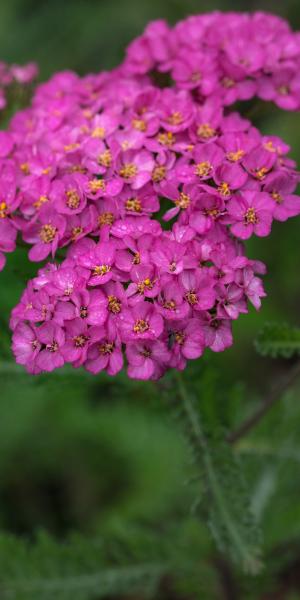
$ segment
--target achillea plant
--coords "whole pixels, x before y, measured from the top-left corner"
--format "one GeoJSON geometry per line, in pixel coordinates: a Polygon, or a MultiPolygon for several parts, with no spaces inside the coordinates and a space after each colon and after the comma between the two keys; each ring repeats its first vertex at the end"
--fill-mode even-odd
{"type": "Polygon", "coordinates": [[[291,31],[286,21],[268,14],[215,13],[191,17],[171,29],[163,21],[154,22],[129,46],[124,63],[111,72],[80,78],[72,72],[56,73],[50,81],[37,87],[29,108],[15,114],[1,138],[0,163],[0,267],[4,266],[6,252],[14,251],[17,235],[29,246],[29,259],[34,262],[47,261],[27,287],[11,316],[15,360],[33,374],[58,368],[67,362],[96,374],[103,370],[114,376],[122,368],[125,356],[129,377],[140,379],[158,379],[170,368],[184,370],[187,360],[199,358],[207,347],[218,353],[232,344],[231,322],[247,311],[249,302],[259,309],[264,292],[261,278],[266,266],[246,256],[243,241],[252,236],[269,236],[273,220],[283,221],[300,213],[300,198],[294,194],[299,178],[294,161],[288,156],[289,146],[276,136],[265,136],[231,106],[237,101],[255,98],[272,101],[285,110],[300,110],[300,35],[291,31]]]}

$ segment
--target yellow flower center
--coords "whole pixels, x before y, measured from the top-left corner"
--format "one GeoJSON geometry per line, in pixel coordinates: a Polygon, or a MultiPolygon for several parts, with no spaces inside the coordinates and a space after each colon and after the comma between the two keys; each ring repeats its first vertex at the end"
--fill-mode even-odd
{"type": "Polygon", "coordinates": [[[142,207],[141,206],[141,202],[139,198],[130,198],[132,199],[128,199],[125,203],[125,209],[131,212],[135,212],[137,213],[141,212],[142,207]]]}
{"type": "Polygon", "coordinates": [[[105,191],[106,185],[105,186],[105,181],[101,179],[94,179],[90,181],[89,180],[88,186],[89,190],[93,193],[95,193],[100,190],[103,191],[105,191]]]}
{"type": "Polygon", "coordinates": [[[245,220],[247,224],[257,224],[259,220],[256,213],[255,209],[253,207],[249,207],[245,214],[245,220]]]}
{"type": "Polygon", "coordinates": [[[111,268],[111,266],[107,265],[98,265],[93,268],[92,273],[95,276],[103,276],[109,272],[110,272],[111,268]]]}
{"type": "Polygon", "coordinates": [[[277,152],[277,148],[274,145],[273,141],[271,139],[263,144],[263,147],[267,150],[274,153],[275,152],[277,152]]]}
{"type": "Polygon", "coordinates": [[[165,133],[160,133],[157,137],[158,142],[162,145],[167,146],[171,146],[175,143],[176,139],[173,133],[171,132],[163,132],[165,133]]]}
{"type": "Polygon", "coordinates": [[[57,228],[50,224],[44,224],[40,230],[39,235],[40,238],[43,243],[51,243],[54,239],[57,233],[57,228]]]}
{"type": "Polygon", "coordinates": [[[103,139],[105,136],[105,129],[102,127],[96,127],[92,132],[92,134],[91,134],[93,138],[98,138],[103,139]]]}
{"type": "Polygon", "coordinates": [[[189,304],[192,306],[196,304],[197,304],[198,300],[198,296],[197,295],[194,291],[190,291],[185,294],[185,297],[189,304]]]}
{"type": "Polygon", "coordinates": [[[215,208],[207,209],[204,211],[206,215],[212,217],[210,218],[215,219],[219,216],[220,212],[218,208],[217,207],[213,207],[215,208]]]}
{"type": "Polygon", "coordinates": [[[230,89],[234,87],[235,85],[235,81],[232,79],[228,77],[224,77],[221,82],[223,87],[226,89],[230,89]]]}
{"type": "Polygon", "coordinates": [[[268,169],[265,167],[261,167],[263,168],[258,169],[253,172],[254,175],[257,179],[262,180],[264,179],[266,174],[268,173],[268,169]]]}
{"type": "Polygon", "coordinates": [[[75,172],[82,173],[86,173],[87,171],[87,169],[81,165],[77,164],[79,165],[74,165],[70,166],[67,170],[68,173],[77,173],[75,172]]]}
{"type": "Polygon", "coordinates": [[[73,341],[76,348],[81,348],[85,346],[88,340],[88,337],[83,334],[81,334],[73,338],[73,341]]]}
{"type": "Polygon", "coordinates": [[[176,206],[177,206],[181,209],[186,209],[189,207],[190,203],[190,197],[189,195],[182,192],[181,192],[178,199],[175,202],[176,206]]]}
{"type": "Polygon", "coordinates": [[[133,128],[141,132],[145,132],[147,128],[147,124],[146,124],[145,120],[141,119],[134,119],[133,118],[132,123],[133,128]]]}
{"type": "Polygon", "coordinates": [[[108,298],[108,310],[114,314],[116,314],[120,313],[121,309],[121,302],[117,297],[113,295],[109,295],[108,298]]]}
{"type": "Polygon", "coordinates": [[[98,156],[98,164],[105,167],[110,167],[112,162],[112,157],[111,153],[109,149],[106,150],[98,156]]]}
{"type": "Polygon", "coordinates": [[[120,176],[126,179],[129,179],[136,176],[138,171],[138,170],[135,164],[131,163],[127,163],[123,165],[119,172],[120,176]]]}
{"type": "Polygon", "coordinates": [[[107,212],[100,214],[98,218],[98,224],[100,227],[106,225],[110,225],[110,226],[114,223],[115,219],[114,214],[110,212],[107,212]]]}
{"type": "Polygon", "coordinates": [[[76,226],[78,227],[73,227],[71,231],[71,240],[74,241],[78,238],[77,237],[83,233],[83,228],[80,226],[76,226]]]}
{"type": "Polygon", "coordinates": [[[176,302],[173,300],[169,300],[171,301],[166,301],[163,303],[163,307],[169,310],[175,310],[176,308],[176,302]]]}
{"type": "Polygon", "coordinates": [[[0,218],[5,218],[7,216],[8,212],[8,208],[6,202],[2,201],[4,202],[0,202],[0,218]]]}
{"type": "Polygon", "coordinates": [[[79,207],[80,203],[80,198],[76,190],[72,189],[66,192],[67,199],[66,202],[67,206],[71,209],[76,209],[79,207]]]}
{"type": "Polygon", "coordinates": [[[157,166],[153,169],[152,174],[152,180],[157,183],[161,181],[165,178],[166,171],[166,167],[164,166],[157,166]]]}
{"type": "Polygon", "coordinates": [[[232,162],[236,162],[238,161],[244,156],[245,152],[245,151],[241,149],[234,152],[228,152],[227,155],[226,154],[228,160],[232,162]]]}
{"type": "Polygon", "coordinates": [[[202,138],[205,139],[209,139],[215,136],[216,132],[216,130],[215,129],[211,127],[209,123],[204,123],[199,126],[197,130],[197,135],[202,138]]]}
{"type": "Polygon", "coordinates": [[[146,289],[151,290],[153,287],[153,282],[148,278],[145,279],[145,280],[139,283],[137,287],[140,294],[143,294],[145,290],[146,289]]]}
{"type": "Polygon", "coordinates": [[[289,86],[285,85],[280,85],[282,86],[278,87],[278,92],[279,94],[284,96],[289,94],[290,92],[289,86]]]}
{"type": "Polygon", "coordinates": [[[200,177],[204,177],[209,175],[212,169],[212,166],[210,162],[208,161],[204,161],[199,163],[195,166],[195,173],[200,177]]]}
{"type": "Polygon", "coordinates": [[[273,199],[274,199],[276,203],[281,204],[283,202],[283,198],[282,197],[279,193],[280,192],[273,191],[271,195],[273,199]]]}
{"type": "Polygon", "coordinates": [[[112,354],[114,350],[114,343],[112,343],[104,342],[98,346],[99,354],[102,355],[112,354]]]}
{"type": "Polygon", "coordinates": [[[30,168],[28,163],[27,162],[20,164],[20,168],[23,173],[23,174],[28,175],[30,174],[30,168]]]}
{"type": "Polygon", "coordinates": [[[134,325],[133,330],[136,333],[144,333],[149,330],[149,323],[143,319],[137,319],[134,325]]]}
{"type": "Polygon", "coordinates": [[[231,195],[231,191],[228,183],[227,182],[223,182],[219,185],[218,190],[218,191],[222,196],[227,197],[231,195]]]}
{"type": "Polygon", "coordinates": [[[183,344],[185,340],[185,334],[182,332],[179,331],[175,333],[175,340],[179,345],[183,345],[183,344]]]}
{"type": "Polygon", "coordinates": [[[42,194],[36,202],[34,202],[33,206],[38,209],[44,204],[49,201],[47,196],[43,195],[42,194]]]}
{"type": "Polygon", "coordinates": [[[183,118],[182,114],[178,111],[174,111],[167,119],[168,123],[175,126],[180,124],[183,122],[183,118]]]}
{"type": "Polygon", "coordinates": [[[64,146],[64,151],[67,152],[75,150],[79,148],[80,146],[80,144],[78,143],[72,143],[64,146]]]}

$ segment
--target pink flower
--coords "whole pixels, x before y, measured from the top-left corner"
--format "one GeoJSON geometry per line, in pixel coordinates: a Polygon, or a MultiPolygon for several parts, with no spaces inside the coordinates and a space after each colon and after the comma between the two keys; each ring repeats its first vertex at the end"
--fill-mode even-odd
{"type": "Polygon", "coordinates": [[[239,283],[242,287],[245,295],[254,306],[258,310],[261,306],[261,298],[266,296],[261,279],[260,279],[254,275],[253,269],[249,266],[244,269],[243,270],[240,277],[239,283]]]}
{"type": "Polygon", "coordinates": [[[179,280],[184,290],[184,298],[192,310],[201,311],[211,309],[214,305],[216,300],[215,281],[214,279],[205,274],[202,274],[195,270],[185,270],[180,276],[179,280]]]}
{"type": "Polygon", "coordinates": [[[154,266],[134,265],[130,271],[131,281],[126,291],[126,294],[129,299],[129,304],[131,305],[141,301],[141,298],[155,298],[158,294],[160,290],[160,287],[158,279],[157,272],[154,266]]]}
{"type": "Polygon", "coordinates": [[[34,373],[34,368],[35,360],[38,355],[41,348],[41,343],[38,341],[35,329],[31,326],[23,322],[20,322],[14,331],[12,341],[12,349],[16,359],[17,364],[24,365],[29,373],[34,373]]]}
{"type": "Polygon", "coordinates": [[[66,221],[64,217],[59,215],[50,207],[46,207],[41,210],[38,217],[38,221],[34,221],[26,226],[22,231],[23,240],[34,245],[29,252],[29,256],[30,260],[37,262],[45,259],[50,253],[54,256],[56,251],[63,236],[66,226],[66,221]]]}
{"type": "Polygon", "coordinates": [[[147,341],[132,342],[128,343],[126,349],[126,355],[128,362],[128,366],[127,373],[130,378],[144,380],[160,378],[166,370],[170,357],[170,353],[166,344],[161,341],[157,341],[145,340],[147,341]]]}
{"type": "Polygon", "coordinates": [[[123,357],[121,349],[121,344],[114,327],[110,326],[108,329],[101,327],[95,327],[91,328],[90,332],[93,342],[89,348],[88,351],[87,359],[84,365],[85,369],[91,373],[96,374],[104,370],[106,370],[109,375],[114,376],[123,368],[123,357]]]}
{"type": "Polygon", "coordinates": [[[66,322],[65,327],[65,343],[62,348],[61,351],[65,361],[71,363],[77,367],[81,365],[85,362],[90,341],[90,334],[87,323],[83,319],[77,318],[66,322]]]}
{"type": "Polygon", "coordinates": [[[230,200],[228,204],[228,213],[231,224],[231,230],[233,234],[242,239],[248,239],[254,233],[260,237],[264,237],[270,234],[274,207],[268,194],[246,191],[230,200]]]}
{"type": "Polygon", "coordinates": [[[181,370],[185,368],[186,360],[199,358],[203,353],[205,347],[204,336],[204,332],[202,324],[198,319],[192,317],[192,319],[180,321],[173,321],[170,325],[168,338],[168,342],[171,355],[170,365],[181,370]]]}
{"type": "Polygon", "coordinates": [[[185,301],[183,290],[177,281],[170,275],[165,275],[161,280],[161,288],[160,293],[155,303],[157,311],[167,320],[173,320],[184,319],[187,315],[189,311],[189,305],[185,301]]]}
{"type": "Polygon", "coordinates": [[[203,328],[205,340],[206,345],[214,352],[220,352],[231,346],[233,342],[232,335],[232,330],[231,323],[229,319],[219,319],[209,315],[205,319],[203,324],[203,328]]]}
{"type": "Polygon", "coordinates": [[[243,291],[240,287],[233,283],[226,287],[223,285],[219,285],[217,289],[218,293],[218,297],[217,318],[229,318],[233,320],[238,318],[239,314],[248,312],[246,299],[243,291]]]}
{"type": "Polygon", "coordinates": [[[161,334],[163,330],[163,318],[149,302],[141,301],[130,309],[126,309],[121,313],[119,318],[120,324],[120,331],[122,339],[126,341],[157,339],[161,334]]]}
{"type": "Polygon", "coordinates": [[[216,168],[221,165],[224,159],[224,153],[218,145],[212,142],[212,143],[206,145],[198,143],[192,153],[193,163],[186,164],[186,157],[183,162],[178,161],[176,167],[176,174],[179,181],[186,183],[192,183],[196,184],[202,181],[210,180],[214,176],[216,168]]]}
{"type": "Polygon", "coordinates": [[[75,315],[83,320],[90,325],[103,325],[108,316],[107,302],[107,298],[101,289],[94,289],[87,292],[75,292],[72,296],[72,302],[75,306],[75,315]]]}
{"type": "Polygon", "coordinates": [[[79,257],[79,264],[81,265],[90,271],[89,285],[94,286],[107,283],[111,279],[113,274],[112,270],[115,257],[115,246],[113,242],[104,242],[95,246],[90,252],[79,257]]]}
{"type": "Polygon", "coordinates": [[[86,197],[84,193],[84,188],[86,184],[86,177],[76,173],[72,176],[66,176],[59,180],[54,182],[52,188],[50,196],[54,207],[59,213],[69,215],[74,215],[82,212],[86,205],[86,197]]]}
{"type": "Polygon", "coordinates": [[[226,200],[232,196],[233,191],[240,189],[244,186],[248,178],[247,174],[238,163],[225,163],[217,168],[214,178],[215,181],[218,186],[218,191],[221,197],[226,200]]]}
{"type": "Polygon", "coordinates": [[[298,70],[294,65],[290,65],[287,63],[286,67],[278,66],[278,70],[274,72],[272,76],[264,76],[260,78],[258,85],[258,96],[265,100],[272,100],[281,108],[288,110],[299,110],[300,102],[300,79],[298,70]]]}
{"type": "Polygon", "coordinates": [[[300,199],[298,195],[293,194],[297,186],[297,179],[292,177],[286,172],[279,172],[275,172],[269,176],[264,187],[264,192],[268,192],[274,203],[273,218],[279,221],[285,221],[289,218],[300,214],[300,199]]]}
{"type": "Polygon", "coordinates": [[[128,183],[134,191],[135,190],[139,189],[145,185],[150,180],[155,163],[151,153],[146,151],[135,152],[129,149],[128,151],[123,153],[122,157],[119,157],[116,166],[117,173],[122,179],[124,183],[128,183]]]}
{"type": "Polygon", "coordinates": [[[151,259],[159,269],[161,273],[168,273],[172,275],[177,275],[182,272],[183,268],[187,265],[186,246],[174,240],[166,240],[158,240],[154,243],[154,247],[151,252],[151,259]]]}
{"type": "Polygon", "coordinates": [[[8,219],[0,219],[0,272],[4,268],[6,260],[3,253],[11,252],[15,249],[17,233],[16,229],[11,223],[8,219]]]}
{"type": "Polygon", "coordinates": [[[36,358],[35,363],[35,372],[48,371],[46,372],[52,371],[57,368],[62,367],[65,361],[62,352],[65,340],[65,335],[63,329],[51,322],[47,322],[37,328],[36,333],[38,342],[41,344],[42,348],[36,358]]]}

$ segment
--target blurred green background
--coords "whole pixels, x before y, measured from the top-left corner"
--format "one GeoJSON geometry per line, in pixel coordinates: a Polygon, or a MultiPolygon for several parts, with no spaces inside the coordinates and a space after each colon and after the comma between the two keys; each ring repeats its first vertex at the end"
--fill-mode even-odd
{"type": "MultiPolygon", "coordinates": [[[[0,275],[0,531],[0,582],[8,575],[12,582],[21,574],[25,580],[60,571],[61,565],[91,573],[102,567],[138,560],[180,564],[176,574],[163,577],[154,593],[146,576],[138,592],[130,596],[117,590],[115,598],[176,600],[261,598],[278,600],[300,598],[299,566],[300,562],[300,405],[299,386],[288,392],[256,430],[237,449],[249,486],[252,508],[261,524],[264,538],[265,568],[262,575],[255,579],[242,575],[222,558],[215,549],[203,519],[196,518],[191,508],[195,495],[195,485],[186,485],[186,480],[195,474],[195,466],[190,462],[188,449],[180,434],[178,424],[170,419],[160,389],[152,384],[128,382],[123,373],[113,380],[105,376],[91,377],[85,374],[64,372],[32,379],[14,366],[9,347],[8,317],[28,278],[34,274],[35,267],[29,264],[23,250],[9,257],[7,269],[0,275]],[[20,547],[21,540],[33,541],[40,530],[48,532],[55,540],[40,541],[36,557],[20,547]],[[67,539],[74,531],[83,536],[75,542],[75,556],[59,555],[56,543],[67,539]]],[[[165,18],[172,23],[190,14],[216,9],[229,10],[269,10],[288,18],[294,29],[300,28],[300,0],[273,1],[119,0],[48,0],[0,0],[0,59],[10,62],[38,61],[42,81],[58,70],[73,69],[82,73],[112,68],[122,59],[125,46],[151,19],[165,18]]],[[[300,277],[299,219],[275,226],[271,238],[251,240],[247,253],[269,265],[265,285],[268,295],[259,314],[252,310],[234,325],[235,345],[223,354],[207,353],[203,360],[189,366],[186,377],[193,381],[202,411],[211,426],[221,424],[229,431],[250,413],[287,366],[286,361],[263,359],[256,354],[253,341],[266,321],[285,321],[299,326],[300,277]]],[[[282,136],[291,146],[293,158],[300,160],[300,114],[285,114],[274,108],[255,123],[265,132],[282,136]]],[[[78,597],[96,599],[105,596],[96,589],[78,597]]],[[[58,598],[68,598],[60,588],[56,594],[58,598]]],[[[18,599],[28,598],[21,589],[18,599]]],[[[80,589],[74,586],[72,599],[80,589]]]]}

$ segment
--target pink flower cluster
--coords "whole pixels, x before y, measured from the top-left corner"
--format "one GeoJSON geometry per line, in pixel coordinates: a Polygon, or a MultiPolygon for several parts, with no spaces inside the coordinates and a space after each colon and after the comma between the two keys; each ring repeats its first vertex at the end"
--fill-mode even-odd
{"type": "Polygon", "coordinates": [[[124,66],[126,73],[143,76],[154,71],[169,74],[178,89],[187,89],[200,99],[209,97],[221,100],[224,105],[230,105],[239,100],[248,100],[256,96],[264,100],[275,102],[280,107],[287,110],[300,110],[300,34],[293,32],[286,21],[277,16],[263,12],[258,12],[251,14],[230,12],[225,14],[218,11],[207,14],[192,16],[178,23],[173,29],[164,21],[156,21],[149,24],[142,35],[130,44],[124,66]]]}
{"type": "Polygon", "coordinates": [[[48,372],[69,362],[75,367],[83,366],[94,374],[106,369],[113,376],[123,367],[123,348],[125,352],[130,377],[144,379],[161,377],[167,368],[184,369],[187,359],[199,358],[207,346],[218,353],[232,344],[231,321],[247,311],[248,300],[258,309],[264,292],[261,281],[255,274],[264,272],[264,265],[257,261],[251,261],[244,256],[239,242],[228,237],[225,230],[212,231],[204,238],[195,235],[189,226],[174,225],[172,231],[162,232],[158,223],[141,217],[139,223],[129,220],[124,229],[123,221],[116,221],[108,241],[98,243],[86,237],[70,248],[68,257],[60,266],[51,264],[40,270],[38,276],[30,282],[19,303],[12,313],[13,349],[17,362],[24,365],[30,373],[48,372]]]}
{"type": "Polygon", "coordinates": [[[273,220],[283,221],[300,213],[300,198],[294,194],[299,179],[294,162],[287,155],[289,147],[277,136],[264,136],[246,119],[225,107],[237,98],[250,97],[240,92],[230,99],[218,85],[223,69],[230,75],[235,55],[230,45],[234,39],[241,66],[234,71],[241,90],[251,82],[257,86],[267,72],[271,80],[278,66],[290,61],[298,64],[299,35],[291,33],[284,21],[268,16],[263,24],[261,15],[214,14],[185,20],[171,31],[161,22],[150,24],[144,35],[130,46],[126,61],[115,71],[81,78],[70,72],[57,74],[48,82],[38,87],[29,108],[16,114],[0,141],[0,253],[13,251],[17,232],[30,247],[29,257],[33,262],[56,257],[68,247],[67,257],[59,264],[48,263],[28,286],[12,315],[13,349],[17,362],[26,366],[30,373],[49,371],[68,362],[96,373],[104,369],[112,375],[121,370],[125,354],[129,377],[144,379],[160,377],[168,368],[184,369],[187,359],[200,357],[205,348],[220,352],[232,344],[231,323],[242,313],[247,312],[248,300],[258,309],[264,292],[259,276],[265,272],[262,263],[246,258],[241,241],[253,235],[268,236],[273,220]],[[154,69],[172,72],[174,87],[157,88],[151,76],[154,69]],[[285,39],[285,49],[274,53],[273,41],[278,33],[285,39]],[[201,74],[196,79],[194,65],[201,66],[201,74]],[[214,27],[225,34],[220,37],[213,35],[214,27]],[[252,62],[250,67],[244,55],[246,48],[252,62]],[[190,76],[181,76],[190,66],[190,76]],[[195,84],[185,85],[189,77],[195,84]]]}

